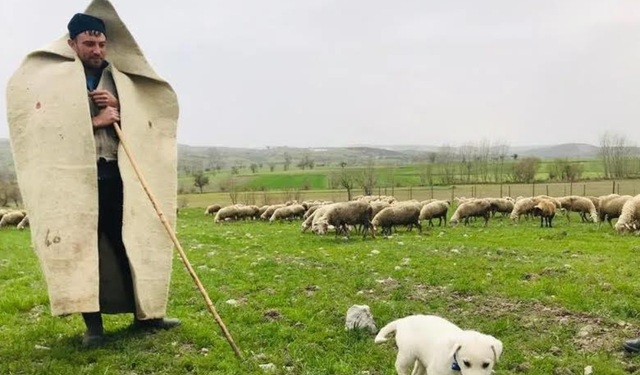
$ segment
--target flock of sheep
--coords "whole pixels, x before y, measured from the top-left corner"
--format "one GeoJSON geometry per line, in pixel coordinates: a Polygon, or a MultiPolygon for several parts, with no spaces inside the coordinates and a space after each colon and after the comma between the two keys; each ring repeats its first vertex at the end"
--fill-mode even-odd
{"type": "Polygon", "coordinates": [[[21,230],[29,226],[29,220],[26,211],[22,210],[18,210],[0,209],[0,228],[11,226],[15,226],[21,230]]]}
{"type": "MultiPolygon", "coordinates": [[[[396,227],[406,227],[409,231],[414,227],[421,231],[423,222],[428,221],[428,226],[434,226],[434,220],[438,219],[438,225],[446,224],[448,212],[451,206],[451,202],[439,199],[399,201],[389,196],[357,196],[352,201],[335,203],[328,201],[290,201],[283,204],[267,205],[261,207],[238,204],[225,207],[210,205],[205,211],[205,215],[215,215],[214,222],[218,223],[222,222],[242,220],[262,220],[272,222],[281,221],[302,220],[301,229],[303,233],[309,231],[322,236],[333,228],[336,236],[343,234],[348,237],[352,231],[373,237],[379,229],[384,236],[390,235],[396,227]]],[[[554,218],[557,213],[563,213],[569,220],[571,212],[579,213],[582,221],[595,223],[607,221],[612,225],[612,219],[618,219],[615,228],[619,233],[640,230],[640,195],[634,197],[627,195],[610,194],[605,196],[576,196],[554,197],[543,195],[533,197],[475,198],[455,198],[456,208],[448,222],[453,226],[463,222],[466,226],[472,219],[481,218],[485,227],[491,218],[499,214],[517,222],[522,218],[540,217],[540,226],[552,227],[554,218]]]]}

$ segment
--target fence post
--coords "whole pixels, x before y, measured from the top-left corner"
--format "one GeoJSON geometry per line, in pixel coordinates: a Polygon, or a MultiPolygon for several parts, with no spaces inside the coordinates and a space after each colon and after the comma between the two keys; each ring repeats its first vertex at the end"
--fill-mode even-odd
{"type": "Polygon", "coordinates": [[[570,185],[570,195],[573,195],[573,184],[571,180],[570,185]]]}
{"type": "Polygon", "coordinates": [[[431,186],[431,199],[435,198],[434,197],[434,188],[432,184],[431,186]]]}
{"type": "Polygon", "coordinates": [[[511,185],[508,185],[508,195],[509,197],[513,196],[511,194],[511,185]]]}
{"type": "Polygon", "coordinates": [[[546,195],[549,196],[549,187],[547,183],[546,188],[546,195]]]}
{"type": "Polygon", "coordinates": [[[503,186],[501,182],[500,187],[500,198],[504,197],[503,196],[503,186]]]}
{"type": "Polygon", "coordinates": [[[412,190],[412,186],[410,186],[409,189],[409,200],[412,200],[413,199],[412,190]]]}
{"type": "Polygon", "coordinates": [[[535,182],[532,182],[532,196],[535,196],[535,182]]]}
{"type": "Polygon", "coordinates": [[[586,196],[586,184],[583,184],[583,196],[586,196]]]}
{"type": "Polygon", "coordinates": [[[616,186],[614,185],[616,185],[615,180],[613,181],[612,194],[615,194],[616,190],[616,186]]]}
{"type": "Polygon", "coordinates": [[[450,201],[453,206],[454,200],[455,190],[455,186],[452,186],[451,191],[451,201],[450,201]]]}

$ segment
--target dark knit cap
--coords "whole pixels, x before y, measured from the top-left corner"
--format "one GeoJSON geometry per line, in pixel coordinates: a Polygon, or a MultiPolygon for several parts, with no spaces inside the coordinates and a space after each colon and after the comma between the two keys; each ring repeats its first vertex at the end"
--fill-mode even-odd
{"type": "Polygon", "coordinates": [[[100,32],[106,35],[106,29],[104,21],[99,18],[89,15],[81,13],[76,13],[68,23],[68,29],[70,38],[74,39],[77,35],[86,31],[95,31],[100,32]]]}

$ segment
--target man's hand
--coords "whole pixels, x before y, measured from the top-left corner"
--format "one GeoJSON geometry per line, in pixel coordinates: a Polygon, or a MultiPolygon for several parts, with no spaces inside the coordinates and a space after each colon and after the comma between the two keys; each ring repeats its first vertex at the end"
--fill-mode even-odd
{"type": "Polygon", "coordinates": [[[119,108],[119,103],[117,98],[107,90],[94,90],[88,94],[97,106],[102,108],[109,107],[119,108]]]}
{"type": "Polygon", "coordinates": [[[92,118],[93,127],[98,128],[102,127],[111,126],[115,122],[120,121],[120,117],[118,109],[113,107],[108,106],[100,111],[98,115],[92,118]]]}

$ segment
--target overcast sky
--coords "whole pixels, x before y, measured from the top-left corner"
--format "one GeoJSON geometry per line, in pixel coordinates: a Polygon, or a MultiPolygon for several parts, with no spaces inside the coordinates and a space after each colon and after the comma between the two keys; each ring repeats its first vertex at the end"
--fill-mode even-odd
{"type": "MultiPolygon", "coordinates": [[[[640,139],[640,0],[415,0],[393,1],[363,0],[229,0],[225,1],[167,0],[112,1],[157,72],[171,83],[178,93],[181,109],[177,141],[188,144],[246,147],[276,146],[340,146],[358,144],[459,144],[484,138],[519,145],[577,142],[598,143],[598,136],[607,129],[627,134],[634,142],[640,139]]],[[[0,38],[1,42],[0,77],[3,87],[26,53],[61,36],[71,15],[87,8],[88,0],[0,0],[0,38]]],[[[0,118],[6,119],[5,89],[0,94],[0,118]]],[[[8,137],[7,121],[0,121],[0,137],[8,137]]]]}

